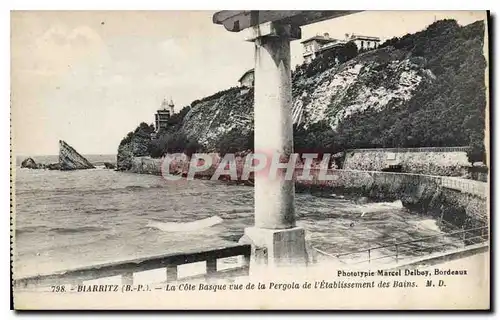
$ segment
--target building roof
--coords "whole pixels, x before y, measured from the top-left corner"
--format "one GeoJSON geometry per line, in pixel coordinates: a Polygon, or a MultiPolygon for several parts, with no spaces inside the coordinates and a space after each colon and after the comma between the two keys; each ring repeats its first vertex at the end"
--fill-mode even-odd
{"type": "Polygon", "coordinates": [[[351,37],[347,40],[353,40],[357,39],[366,40],[376,41],[380,41],[380,38],[378,37],[369,36],[359,35],[351,35],[351,37]]]}
{"type": "Polygon", "coordinates": [[[317,35],[306,39],[300,42],[303,43],[309,42],[313,41],[324,42],[329,42],[338,41],[338,39],[328,38],[325,37],[320,35],[317,35]]]}
{"type": "Polygon", "coordinates": [[[254,73],[254,68],[251,69],[247,71],[239,78],[238,82],[241,82],[243,78],[247,76],[248,74],[253,73],[254,73]]]}
{"type": "Polygon", "coordinates": [[[345,45],[347,43],[344,41],[339,41],[335,43],[329,43],[325,45],[318,48],[317,51],[313,52],[311,51],[307,51],[303,53],[303,57],[306,57],[315,53],[315,52],[317,53],[331,49],[337,47],[341,47],[345,45]]]}

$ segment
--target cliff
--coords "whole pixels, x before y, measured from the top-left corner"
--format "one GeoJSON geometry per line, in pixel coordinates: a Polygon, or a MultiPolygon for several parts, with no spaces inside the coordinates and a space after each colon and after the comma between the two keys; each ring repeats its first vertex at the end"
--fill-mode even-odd
{"type": "Polygon", "coordinates": [[[88,160],[81,155],[72,147],[65,142],[61,140],[59,142],[59,170],[74,170],[87,169],[91,169],[95,168],[88,160]]]}
{"type": "Polygon", "coordinates": [[[294,123],[303,124],[306,128],[314,123],[325,121],[335,130],[344,119],[367,110],[380,111],[388,107],[390,102],[394,106],[406,103],[412,98],[415,91],[422,82],[431,82],[433,78],[432,72],[427,68],[423,59],[408,57],[408,52],[390,47],[386,47],[378,50],[367,52],[337,67],[332,67],[312,77],[303,76],[296,78],[293,94],[294,98],[293,109],[294,123]]]}
{"type": "Polygon", "coordinates": [[[192,104],[190,111],[186,115],[183,122],[182,129],[189,137],[194,137],[197,141],[208,149],[213,150],[217,149],[217,143],[227,134],[234,130],[243,135],[249,134],[253,129],[253,90],[246,90],[242,88],[235,87],[218,94],[205,98],[192,104]]]}
{"type": "MultiPolygon", "coordinates": [[[[483,51],[484,25],[481,21],[461,28],[455,21],[438,21],[420,33],[389,41],[377,50],[365,52],[339,65],[328,55],[321,56],[308,65],[302,65],[293,72],[293,103],[292,112],[296,128],[303,128],[305,140],[320,140],[315,149],[333,149],[387,147],[429,147],[482,145],[484,134],[485,86],[484,82],[485,62],[483,51]],[[331,136],[318,137],[316,133],[322,133],[328,130],[332,132],[331,136]]],[[[217,150],[217,141],[231,130],[236,130],[244,136],[253,129],[253,93],[234,88],[192,104],[184,119],[183,128],[187,135],[196,139],[210,150],[217,150]]],[[[304,141],[296,129],[296,148],[303,148],[311,145],[310,141],[304,141]]]]}
{"type": "MultiPolygon", "coordinates": [[[[484,25],[482,21],[461,27],[453,20],[443,20],[434,23],[421,32],[389,40],[378,49],[358,54],[352,58],[342,59],[343,63],[337,63],[331,52],[321,55],[311,63],[299,66],[292,74],[294,134],[295,152],[336,152],[348,149],[366,148],[415,147],[440,147],[471,146],[471,161],[484,161],[484,140],[486,99],[484,78],[486,63],[483,53],[484,25]]],[[[181,132],[187,136],[186,140],[199,142],[199,149],[209,152],[243,151],[253,144],[253,92],[239,88],[231,88],[194,102],[184,110],[171,130],[167,130],[156,145],[154,157],[160,157],[168,146],[169,137],[181,132]]],[[[148,147],[121,146],[124,155],[146,156],[148,147]]],[[[130,139],[130,143],[141,143],[141,141],[130,139]]]]}
{"type": "Polygon", "coordinates": [[[145,156],[149,155],[149,145],[151,140],[150,135],[155,129],[145,123],[141,123],[134,132],[129,132],[128,134],[120,143],[117,154],[117,170],[131,170],[133,157],[138,157],[145,156]]]}

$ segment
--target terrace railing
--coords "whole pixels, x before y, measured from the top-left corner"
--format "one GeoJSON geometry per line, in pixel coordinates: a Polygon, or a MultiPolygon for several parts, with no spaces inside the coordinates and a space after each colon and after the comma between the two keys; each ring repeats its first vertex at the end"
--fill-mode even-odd
{"type": "Polygon", "coordinates": [[[321,254],[332,258],[336,258],[340,261],[352,265],[357,264],[370,263],[384,259],[389,259],[398,263],[401,258],[406,254],[414,255],[416,252],[428,250],[433,250],[451,244],[449,243],[444,243],[428,246],[419,245],[414,247],[413,245],[434,239],[441,238],[445,236],[450,237],[450,236],[459,238],[462,242],[462,246],[465,247],[484,242],[488,240],[488,226],[480,227],[465,229],[448,233],[443,233],[413,240],[377,246],[366,249],[337,254],[327,253],[318,249],[315,250],[321,254]],[[345,259],[350,256],[361,256],[360,260],[346,262],[345,259]],[[376,255],[376,252],[388,251],[391,253],[380,255],[376,255]]]}
{"type": "Polygon", "coordinates": [[[206,261],[206,273],[182,279],[221,279],[243,276],[248,276],[251,251],[251,245],[236,245],[212,250],[170,254],[143,258],[97,265],[63,271],[55,273],[15,279],[14,282],[15,287],[22,288],[37,286],[46,286],[68,284],[76,285],[83,284],[84,281],[88,281],[110,277],[121,276],[121,285],[133,284],[134,273],[159,269],[166,269],[166,282],[174,282],[180,280],[178,276],[178,266],[198,262],[206,261]],[[243,264],[237,267],[220,270],[217,269],[217,260],[223,258],[236,257],[243,256],[243,264]]]}

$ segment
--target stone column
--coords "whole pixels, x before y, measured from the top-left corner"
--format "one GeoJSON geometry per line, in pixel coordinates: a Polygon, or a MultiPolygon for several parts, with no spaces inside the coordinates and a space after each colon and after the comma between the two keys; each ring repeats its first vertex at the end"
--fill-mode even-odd
{"type": "MultiPolygon", "coordinates": [[[[280,156],[286,160],[293,152],[292,94],[291,88],[290,47],[290,40],[300,38],[300,28],[271,22],[247,29],[249,34],[246,40],[255,42],[255,92],[254,103],[255,125],[255,153],[265,153],[268,159],[267,170],[270,166],[274,156],[280,156]]],[[[256,263],[271,266],[306,264],[307,260],[305,245],[305,234],[303,229],[295,226],[295,208],[294,198],[295,194],[294,181],[290,179],[285,179],[284,172],[273,177],[269,175],[269,171],[265,170],[255,173],[255,227],[245,228],[245,237],[247,241],[252,243],[258,252],[254,252],[251,265],[256,263]]]]}

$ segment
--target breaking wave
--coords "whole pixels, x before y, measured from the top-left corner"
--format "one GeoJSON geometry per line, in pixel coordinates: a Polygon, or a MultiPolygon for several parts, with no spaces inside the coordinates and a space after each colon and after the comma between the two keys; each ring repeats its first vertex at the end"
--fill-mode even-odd
{"type": "Polygon", "coordinates": [[[430,219],[426,219],[424,220],[418,221],[413,224],[415,224],[417,228],[425,230],[437,231],[441,231],[441,230],[437,222],[437,221],[430,219]]]}
{"type": "Polygon", "coordinates": [[[368,214],[371,213],[386,212],[389,210],[398,210],[403,208],[403,203],[399,200],[392,202],[368,203],[370,204],[360,205],[358,207],[358,211],[360,211],[362,215],[368,214]]]}
{"type": "Polygon", "coordinates": [[[150,221],[146,227],[157,229],[162,231],[171,232],[178,232],[193,231],[202,229],[206,228],[222,223],[223,219],[217,216],[213,216],[208,218],[184,223],[170,222],[166,222],[150,221]]]}

